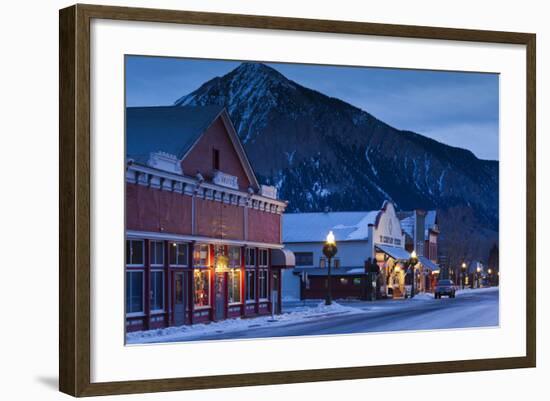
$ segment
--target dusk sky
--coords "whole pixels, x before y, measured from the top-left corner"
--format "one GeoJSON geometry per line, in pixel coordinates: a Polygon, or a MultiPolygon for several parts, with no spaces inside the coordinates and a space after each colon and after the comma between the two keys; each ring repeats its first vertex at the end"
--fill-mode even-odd
{"type": "MultiPolygon", "coordinates": [[[[399,129],[413,131],[450,145],[470,149],[478,158],[498,160],[499,94],[499,80],[496,74],[444,72],[359,67],[339,67],[315,65],[272,63],[265,63],[299,84],[345,101],[370,113],[379,119],[399,129]]],[[[191,92],[207,81],[217,76],[222,76],[238,66],[241,62],[154,57],[129,56],[126,60],[126,93],[128,106],[171,105],[179,98],[191,92]]]]}

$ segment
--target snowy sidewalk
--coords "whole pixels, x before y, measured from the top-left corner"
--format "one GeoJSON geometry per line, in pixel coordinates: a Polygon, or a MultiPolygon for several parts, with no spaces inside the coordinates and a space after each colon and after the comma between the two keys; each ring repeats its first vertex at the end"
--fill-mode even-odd
{"type": "Polygon", "coordinates": [[[335,316],[358,314],[365,313],[359,308],[348,306],[344,306],[335,302],[329,306],[325,306],[324,301],[318,303],[313,307],[304,307],[299,310],[276,315],[273,321],[271,315],[258,317],[229,319],[218,322],[214,322],[206,324],[197,324],[190,326],[183,326],[173,327],[128,333],[126,337],[127,344],[142,344],[149,343],[168,342],[172,340],[184,341],[189,338],[194,338],[198,336],[205,335],[235,332],[250,329],[273,327],[280,327],[293,324],[335,316]]]}
{"type": "Polygon", "coordinates": [[[352,300],[340,300],[327,307],[322,300],[293,301],[289,300],[283,301],[283,314],[275,316],[275,320],[269,315],[257,317],[228,319],[223,321],[204,324],[199,324],[127,333],[127,345],[197,340],[218,335],[222,338],[232,338],[226,334],[248,331],[254,332],[259,331],[274,333],[280,328],[287,330],[291,325],[298,331],[300,326],[325,322],[329,323],[333,317],[339,321],[348,316],[359,326],[366,323],[372,318],[380,319],[398,313],[403,313],[407,316],[408,322],[415,321],[415,327],[403,326],[399,320],[392,317],[380,331],[453,327],[467,327],[475,323],[474,317],[481,327],[484,321],[490,321],[492,326],[498,324],[498,305],[495,319],[490,308],[490,319],[486,317],[487,312],[480,295],[499,291],[498,287],[457,290],[457,297],[453,299],[443,299],[435,300],[432,293],[421,293],[412,298],[405,299],[368,301],[352,300]],[[442,308],[454,306],[453,312],[444,319],[438,318],[440,325],[434,325],[434,319],[426,319],[426,312],[436,312],[442,308]],[[457,310],[455,302],[481,302],[478,309],[474,314],[472,307],[457,310]],[[365,319],[352,318],[362,314],[365,319]],[[462,319],[465,323],[456,320],[462,319]],[[448,320],[448,324],[442,324],[448,320]]]}

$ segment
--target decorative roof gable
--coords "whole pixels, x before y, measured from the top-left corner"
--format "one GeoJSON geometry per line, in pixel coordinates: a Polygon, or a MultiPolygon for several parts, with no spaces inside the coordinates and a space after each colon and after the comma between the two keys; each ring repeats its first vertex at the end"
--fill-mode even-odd
{"type": "Polygon", "coordinates": [[[256,191],[260,187],[241,142],[235,130],[228,114],[222,106],[160,106],[158,107],[128,107],[126,111],[126,154],[128,159],[140,164],[148,165],[154,154],[173,155],[181,162],[188,157],[201,138],[218,119],[221,121],[243,169],[250,184],[256,191]]]}

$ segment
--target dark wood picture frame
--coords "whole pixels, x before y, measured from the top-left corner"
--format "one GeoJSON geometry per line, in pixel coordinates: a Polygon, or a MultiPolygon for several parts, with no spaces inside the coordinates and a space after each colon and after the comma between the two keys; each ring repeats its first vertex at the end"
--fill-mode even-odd
{"type": "Polygon", "coordinates": [[[536,363],[536,273],[535,269],[536,217],[535,159],[536,81],[536,34],[351,22],[196,12],[86,5],[76,5],[59,11],[60,35],[60,69],[59,73],[60,91],[59,117],[60,131],[60,195],[59,212],[60,218],[59,345],[59,387],[61,391],[74,396],[85,396],[213,388],[397,376],[534,367],[536,363]],[[526,248],[527,252],[526,307],[526,356],[518,357],[340,368],[305,370],[132,381],[90,383],[90,372],[90,168],[90,21],[95,18],[103,19],[156,22],[301,31],[481,42],[526,45],[527,94],[527,117],[526,121],[527,143],[527,229],[526,248]]]}

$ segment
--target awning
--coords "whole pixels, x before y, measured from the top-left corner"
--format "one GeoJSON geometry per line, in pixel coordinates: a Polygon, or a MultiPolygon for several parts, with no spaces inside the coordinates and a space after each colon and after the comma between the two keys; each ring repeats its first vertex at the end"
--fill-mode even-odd
{"type": "Polygon", "coordinates": [[[403,261],[408,260],[409,260],[411,256],[410,255],[405,249],[386,245],[378,245],[377,243],[376,248],[385,253],[394,259],[403,261]]]}
{"type": "Polygon", "coordinates": [[[419,256],[419,262],[425,267],[433,271],[439,270],[439,266],[433,262],[429,259],[423,256],[419,256]]]}
{"type": "Polygon", "coordinates": [[[272,267],[281,268],[290,268],[295,266],[295,256],[293,252],[288,249],[282,248],[284,249],[273,249],[271,255],[272,259],[271,263],[272,267]]]}

